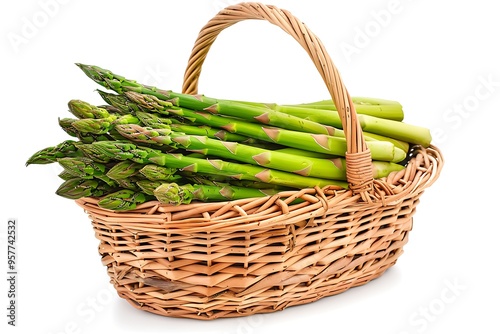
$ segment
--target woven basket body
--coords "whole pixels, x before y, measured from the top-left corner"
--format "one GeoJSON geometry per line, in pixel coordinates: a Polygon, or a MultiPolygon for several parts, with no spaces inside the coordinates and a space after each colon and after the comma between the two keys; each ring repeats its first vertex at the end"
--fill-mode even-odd
{"type": "Polygon", "coordinates": [[[218,33],[236,22],[247,19],[266,20],[280,27],[295,38],[309,54],[323,78],[342,117],[348,145],[346,157],[349,189],[330,187],[284,192],[274,196],[216,203],[196,203],[178,206],[167,205],[152,201],[143,204],[133,211],[115,212],[97,207],[98,199],[84,198],[76,201],[89,215],[97,237],[100,241],[99,251],[112,283],[120,295],[137,308],[166,316],[205,319],[240,316],[278,311],[290,306],[308,303],[366,283],[380,276],[396,262],[408,240],[416,207],[422,194],[438,177],[442,167],[442,156],[436,147],[413,147],[405,170],[380,180],[372,180],[370,155],[363,138],[352,102],[337,71],[320,42],[305,26],[288,12],[274,7],[253,3],[244,3],[224,9],[203,28],[196,43],[186,71],[184,92],[195,95],[202,63],[218,33]]]}

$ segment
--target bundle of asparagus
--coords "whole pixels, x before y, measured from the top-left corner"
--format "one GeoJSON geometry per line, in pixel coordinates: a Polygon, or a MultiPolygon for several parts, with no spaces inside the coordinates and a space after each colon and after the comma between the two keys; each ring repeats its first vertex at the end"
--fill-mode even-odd
{"type": "MultiPolygon", "coordinates": [[[[187,204],[193,201],[223,201],[274,195],[282,191],[314,187],[347,188],[345,164],[346,141],[339,115],[331,100],[297,105],[285,105],[216,99],[200,95],[188,95],[144,85],[96,66],[77,64],[86,75],[103,87],[114,92],[98,91],[105,104],[96,106],[81,100],[70,100],[68,106],[73,117],[59,118],[59,125],[72,138],[37,152],[28,159],[27,164],[59,163],[63,170],[60,176],[63,182],[55,193],[66,198],[99,197],[99,206],[113,210],[129,210],[146,201],[154,200],[175,205],[187,204]]],[[[430,130],[402,122],[404,115],[401,105],[394,101],[369,98],[353,98],[365,139],[372,155],[373,177],[377,179],[402,170],[413,145],[429,146],[431,141],[430,130]]]]}

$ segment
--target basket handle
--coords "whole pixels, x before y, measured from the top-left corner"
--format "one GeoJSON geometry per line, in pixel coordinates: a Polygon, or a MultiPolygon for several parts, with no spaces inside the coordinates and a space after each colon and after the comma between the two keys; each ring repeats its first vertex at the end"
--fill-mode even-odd
{"type": "Polygon", "coordinates": [[[322,77],[324,81],[342,120],[342,124],[347,143],[346,162],[346,170],[349,187],[355,194],[361,193],[364,199],[368,198],[368,193],[372,193],[373,189],[372,161],[370,152],[363,137],[362,132],[352,100],[337,70],[322,43],[306,26],[289,12],[278,8],[274,6],[251,2],[246,2],[230,6],[222,10],[205,25],[201,30],[193,48],[185,73],[182,91],[187,94],[197,94],[198,82],[202,67],[211,46],[216,39],[220,32],[238,22],[249,19],[265,20],[281,28],[293,37],[306,50],[322,77]]]}

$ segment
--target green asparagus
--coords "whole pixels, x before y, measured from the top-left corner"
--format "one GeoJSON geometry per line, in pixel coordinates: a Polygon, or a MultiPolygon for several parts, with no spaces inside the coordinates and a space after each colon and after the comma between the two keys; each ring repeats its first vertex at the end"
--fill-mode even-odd
{"type": "MultiPolygon", "coordinates": [[[[313,113],[308,108],[298,107],[284,107],[279,111],[268,108],[225,100],[219,100],[200,95],[193,96],[155,88],[157,87],[146,86],[105,69],[95,66],[76,64],[83,70],[85,74],[97,83],[120,94],[131,92],[152,95],[161,100],[170,102],[177,106],[195,110],[204,110],[211,113],[242,118],[248,121],[256,121],[266,125],[270,125],[286,129],[311,133],[331,135],[334,131],[334,127],[342,127],[342,123],[338,113],[327,110],[321,113],[316,108],[313,113]]],[[[361,128],[365,131],[390,137],[426,147],[430,145],[431,135],[428,129],[401,122],[365,115],[358,115],[361,128]]]]}
{"type": "Polygon", "coordinates": [[[154,195],[160,202],[175,205],[188,204],[195,200],[206,202],[213,201],[228,201],[247,198],[253,198],[269,196],[279,193],[273,189],[259,189],[229,186],[220,187],[216,186],[198,185],[178,185],[175,183],[165,183],[162,184],[154,190],[154,195]]]}
{"type": "MultiPolygon", "coordinates": [[[[205,136],[193,136],[175,133],[167,129],[148,129],[132,124],[127,125],[117,125],[116,128],[119,133],[130,140],[141,143],[164,144],[170,146],[181,147],[186,150],[200,153],[207,156],[214,156],[256,165],[272,169],[284,171],[306,176],[318,177],[336,180],[346,180],[345,162],[343,158],[324,159],[302,156],[280,151],[267,150],[246,145],[234,142],[228,142],[212,139],[205,136]]],[[[387,176],[390,172],[402,170],[403,166],[397,164],[384,162],[373,162],[374,177],[379,178],[387,176]]]]}
{"type": "Polygon", "coordinates": [[[155,198],[144,193],[127,189],[122,189],[107,195],[103,197],[98,201],[98,205],[103,208],[116,211],[126,211],[136,209],[138,205],[146,202],[155,198]]]}
{"type": "Polygon", "coordinates": [[[97,107],[88,103],[84,101],[74,99],[68,102],[69,111],[75,116],[79,119],[88,119],[86,118],[95,119],[104,119],[110,117],[110,115],[108,111],[102,108],[97,107]]]}
{"type": "MultiPolygon", "coordinates": [[[[140,204],[151,201],[174,205],[188,204],[197,201],[205,202],[226,201],[275,195],[282,191],[319,187],[328,187],[339,190],[348,189],[346,166],[347,143],[342,121],[332,101],[328,100],[293,105],[217,99],[201,95],[189,95],[145,85],[96,66],[77,64],[84,73],[94,81],[114,93],[97,90],[106,104],[94,105],[74,98],[68,102],[69,113],[74,117],[59,117],[59,125],[72,139],[38,151],[27,160],[26,165],[57,163],[64,169],[58,176],[63,180],[55,194],[70,199],[96,197],[101,208],[119,211],[136,209],[140,204]]],[[[401,104],[395,101],[361,97],[353,99],[363,136],[372,158],[373,179],[380,179],[403,170],[415,145],[429,146],[431,142],[430,130],[402,122],[404,117],[401,104]]]]}
{"type": "Polygon", "coordinates": [[[58,159],[66,157],[79,157],[83,156],[81,151],[76,147],[77,141],[71,140],[66,140],[55,146],[45,148],[39,151],[34,154],[27,160],[26,165],[27,166],[31,164],[48,164],[56,162],[58,159]]]}
{"type": "Polygon", "coordinates": [[[347,188],[347,184],[342,181],[333,180],[322,178],[309,177],[247,164],[241,164],[215,159],[204,159],[189,157],[179,153],[164,153],[158,150],[148,148],[135,145],[130,142],[123,142],[103,141],[90,144],[79,144],[78,148],[84,152],[87,156],[98,162],[107,162],[115,160],[128,160],[144,164],[151,163],[171,168],[175,168],[181,171],[199,172],[218,175],[222,175],[234,178],[255,181],[260,181],[295,188],[312,188],[316,186],[324,187],[329,185],[347,188]]]}
{"type": "Polygon", "coordinates": [[[198,110],[205,110],[213,113],[236,117],[240,117],[250,121],[256,121],[263,124],[281,127],[287,129],[308,132],[316,134],[330,134],[334,131],[330,126],[326,126],[320,123],[307,120],[259,106],[253,106],[231,101],[219,100],[199,95],[196,96],[158,89],[154,87],[146,86],[96,66],[77,64],[87,76],[105,88],[113,90],[119,94],[129,91],[139,93],[153,95],[161,100],[169,102],[177,106],[198,110]]]}
{"type": "MultiPolygon", "coordinates": [[[[139,106],[150,111],[169,115],[169,114],[194,120],[199,123],[227,130],[229,132],[249,136],[268,142],[275,143],[290,147],[316,152],[320,152],[338,156],[345,156],[347,149],[347,143],[345,138],[318,134],[314,134],[277,128],[265,127],[255,123],[250,123],[234,118],[229,118],[201,112],[197,112],[183,108],[175,108],[165,104],[156,97],[151,95],[128,92],[125,95],[139,106]]],[[[379,141],[369,141],[367,144],[370,150],[373,160],[396,162],[402,161],[406,157],[406,153],[389,142],[379,141]]]]}
{"type": "Polygon", "coordinates": [[[70,199],[78,199],[84,197],[99,197],[107,194],[113,189],[104,182],[94,179],[90,179],[72,178],[62,183],[60,187],[56,190],[56,194],[62,197],[70,199]]]}

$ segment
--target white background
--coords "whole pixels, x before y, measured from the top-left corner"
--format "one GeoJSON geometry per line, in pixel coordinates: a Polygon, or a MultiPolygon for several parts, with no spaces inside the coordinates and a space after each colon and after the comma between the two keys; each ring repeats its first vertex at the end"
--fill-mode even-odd
{"type": "MultiPolygon", "coordinates": [[[[1,199],[1,266],[6,274],[6,223],[9,218],[18,218],[18,327],[7,326],[7,279],[0,284],[1,333],[270,333],[287,332],[386,333],[395,334],[472,332],[477,333],[500,333],[498,320],[500,291],[496,272],[499,263],[498,172],[496,157],[500,99],[500,61],[499,40],[500,22],[494,1],[367,0],[359,1],[267,1],[290,11],[306,23],[324,42],[352,96],[369,96],[397,100],[403,104],[407,122],[431,128],[436,135],[434,142],[442,151],[447,162],[439,181],[425,193],[417,210],[410,240],[397,264],[376,281],[314,303],[263,316],[207,322],[167,318],[136,310],[112,291],[105,269],[101,264],[89,218],[73,202],[53,194],[60,182],[58,165],[23,166],[33,152],[69,138],[58,126],[57,118],[69,116],[66,103],[75,98],[101,105],[95,85],[73,63],[95,64],[146,83],[173,90],[181,90],[183,74],[192,47],[199,30],[220,9],[236,0],[118,1],[25,0],[0,2],[1,50],[1,161],[3,168],[1,199]]],[[[328,98],[328,92],[301,47],[279,29],[264,22],[245,22],[232,27],[219,37],[206,61],[200,83],[200,93],[217,97],[286,103],[298,103],[328,98]]]]}

